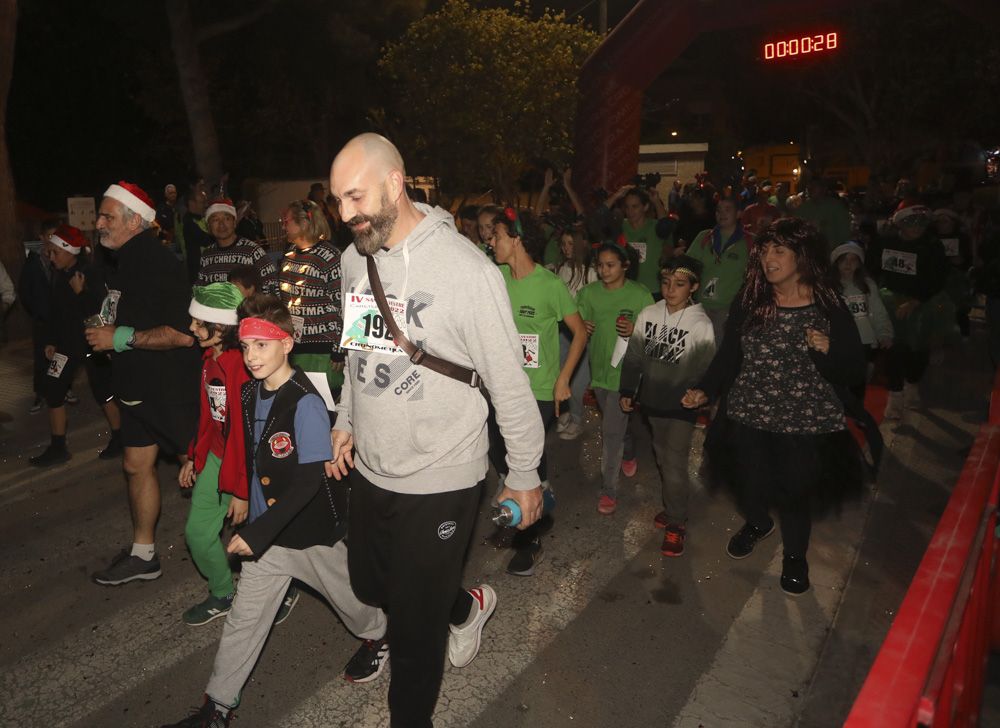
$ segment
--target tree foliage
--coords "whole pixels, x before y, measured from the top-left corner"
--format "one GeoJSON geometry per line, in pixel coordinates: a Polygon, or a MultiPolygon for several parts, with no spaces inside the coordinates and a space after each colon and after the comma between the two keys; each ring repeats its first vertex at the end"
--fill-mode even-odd
{"type": "Polygon", "coordinates": [[[509,197],[520,172],[533,159],[541,158],[559,162],[568,161],[572,151],[573,122],[578,100],[576,81],[582,63],[598,44],[599,37],[580,23],[567,22],[564,14],[546,11],[533,18],[528,3],[519,4],[512,10],[499,8],[479,9],[465,0],[448,0],[440,10],[413,22],[399,41],[387,45],[378,65],[391,83],[391,105],[383,120],[387,131],[402,148],[411,173],[438,177],[447,190],[468,191],[490,184],[499,196],[509,197]]]}

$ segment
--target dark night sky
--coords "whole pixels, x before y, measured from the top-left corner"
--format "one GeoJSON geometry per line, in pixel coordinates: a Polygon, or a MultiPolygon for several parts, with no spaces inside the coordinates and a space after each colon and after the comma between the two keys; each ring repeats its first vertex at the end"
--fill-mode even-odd
{"type": "MultiPolygon", "coordinates": [[[[59,210],[68,194],[97,194],[110,182],[122,178],[135,180],[157,195],[168,180],[180,184],[192,174],[193,157],[170,48],[170,35],[162,0],[83,3],[70,0],[21,0],[13,84],[8,105],[8,138],[19,200],[59,210]]],[[[235,179],[251,176],[293,177],[319,175],[338,144],[366,127],[368,109],[385,103],[372,59],[334,39],[324,13],[349,1],[325,4],[323,0],[283,0],[265,19],[203,49],[203,64],[211,85],[214,113],[224,157],[235,179]]],[[[761,66],[753,57],[765,29],[752,28],[704,37],[690,47],[647,93],[644,138],[660,141],[665,129],[679,126],[707,137],[718,130],[690,110],[701,97],[718,106],[719,98],[745,113],[736,132],[760,143],[797,133],[817,112],[785,92],[801,81],[794,73],[761,66]],[[778,103],[783,113],[771,113],[778,103]]],[[[358,20],[369,55],[401,29],[390,22],[358,20]]],[[[212,21],[247,7],[242,0],[215,0],[211,3],[192,3],[197,19],[212,21]]],[[[597,3],[585,0],[551,0],[533,3],[579,13],[587,22],[597,23],[597,3]]],[[[633,0],[608,0],[612,27],[633,5],[633,0]]],[[[943,6],[941,0],[889,1],[884,7],[943,6]]],[[[913,40],[922,54],[934,35],[913,40]]]]}

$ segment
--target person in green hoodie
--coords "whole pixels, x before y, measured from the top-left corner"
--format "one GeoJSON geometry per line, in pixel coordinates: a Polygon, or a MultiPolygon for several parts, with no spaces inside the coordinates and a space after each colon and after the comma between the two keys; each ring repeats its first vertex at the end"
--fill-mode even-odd
{"type": "Polygon", "coordinates": [[[717,224],[714,228],[700,232],[687,250],[687,254],[702,264],[703,274],[698,298],[713,324],[717,346],[721,346],[731,304],[743,285],[751,243],[739,221],[738,204],[736,198],[723,198],[717,203],[716,214],[717,224]]]}

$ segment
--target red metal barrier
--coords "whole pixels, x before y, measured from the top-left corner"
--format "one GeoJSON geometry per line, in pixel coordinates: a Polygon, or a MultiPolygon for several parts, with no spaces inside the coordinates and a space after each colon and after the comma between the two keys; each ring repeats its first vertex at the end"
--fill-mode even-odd
{"type": "Polygon", "coordinates": [[[996,517],[1000,465],[1000,389],[996,389],[991,404],[990,423],[982,426],[945,510],[878,655],[844,725],[850,728],[899,728],[914,726],[977,726],[992,621],[996,609],[995,558],[997,554],[996,517]]]}

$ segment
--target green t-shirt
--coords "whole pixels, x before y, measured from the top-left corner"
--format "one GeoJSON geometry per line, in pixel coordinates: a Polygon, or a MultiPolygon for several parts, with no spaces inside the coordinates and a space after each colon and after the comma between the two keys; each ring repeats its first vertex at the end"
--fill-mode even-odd
{"type": "Polygon", "coordinates": [[[520,336],[524,357],[524,366],[535,398],[540,401],[552,401],[554,385],[560,370],[559,322],[568,316],[577,313],[577,306],[563,281],[553,273],[537,264],[529,275],[521,279],[514,279],[508,265],[501,265],[500,269],[505,281],[511,302],[513,318],[520,336]]]}
{"type": "Polygon", "coordinates": [[[712,249],[713,230],[705,230],[698,234],[687,250],[686,254],[702,262],[703,268],[700,287],[696,297],[706,310],[728,309],[744,283],[749,251],[745,232],[741,233],[739,238],[733,239],[730,245],[724,249],[721,256],[717,257],[712,249]]]}
{"type": "Polygon", "coordinates": [[[608,291],[600,281],[586,285],[577,294],[577,304],[584,320],[593,322],[595,327],[589,343],[589,359],[593,386],[618,392],[621,370],[621,364],[612,368],[611,361],[615,346],[619,338],[616,328],[616,322],[619,316],[624,315],[634,322],[642,309],[654,302],[648,289],[640,283],[627,280],[621,288],[608,291]]]}
{"type": "Polygon", "coordinates": [[[544,223],[541,227],[546,239],[546,244],[543,255],[543,265],[552,269],[556,268],[562,261],[560,246],[561,237],[557,233],[557,229],[550,224],[544,223]]]}
{"type": "Polygon", "coordinates": [[[622,233],[627,243],[633,247],[638,253],[639,263],[638,275],[636,280],[643,285],[650,291],[660,291],[660,261],[666,241],[659,237],[656,233],[657,220],[647,220],[645,224],[638,228],[633,228],[626,219],[622,224],[622,233]]]}

